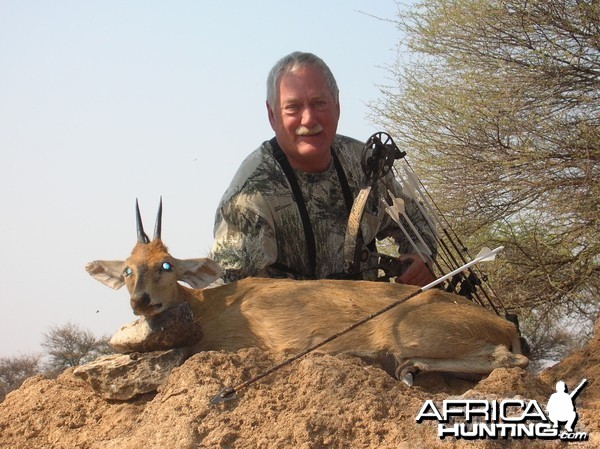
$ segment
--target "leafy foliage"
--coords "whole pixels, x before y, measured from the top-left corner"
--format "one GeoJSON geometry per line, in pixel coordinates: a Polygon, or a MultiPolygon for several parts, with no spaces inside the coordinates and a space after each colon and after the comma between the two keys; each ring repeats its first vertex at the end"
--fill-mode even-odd
{"type": "Polygon", "coordinates": [[[454,228],[477,245],[495,243],[505,245],[505,265],[492,277],[510,308],[528,312],[535,309],[537,326],[542,326],[540,319],[556,320],[547,310],[560,308],[565,313],[579,311],[582,323],[597,315],[600,280],[600,5],[594,0],[430,0],[397,17],[397,25],[407,36],[398,61],[390,69],[394,79],[393,85],[382,87],[383,99],[372,107],[373,113],[389,131],[419,169],[421,178],[454,228]]]}
{"type": "Polygon", "coordinates": [[[0,357],[0,403],[9,392],[18,388],[28,378],[39,374],[51,377],[58,374],[68,367],[77,366],[93,360],[101,355],[109,354],[114,352],[108,343],[109,337],[96,338],[91,332],[71,323],[60,326],[52,327],[43,337],[42,347],[46,349],[46,354],[36,354],[5,357],[0,357]]]}
{"type": "Polygon", "coordinates": [[[6,357],[0,358],[0,402],[2,402],[7,394],[11,391],[19,388],[26,379],[40,372],[41,366],[41,355],[21,355],[23,356],[6,357]]]}

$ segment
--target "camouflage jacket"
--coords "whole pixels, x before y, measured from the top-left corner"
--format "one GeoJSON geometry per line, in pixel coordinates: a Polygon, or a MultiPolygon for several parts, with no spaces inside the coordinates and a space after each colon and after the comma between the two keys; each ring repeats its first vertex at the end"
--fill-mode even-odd
{"type": "MultiPolygon", "coordinates": [[[[311,278],[306,244],[301,219],[286,176],[273,156],[270,142],[266,141],[243,161],[221,201],[216,214],[214,229],[214,242],[210,256],[225,269],[224,281],[229,282],[249,276],[311,278]]],[[[310,173],[294,170],[305,201],[316,242],[316,279],[343,272],[343,250],[348,214],[338,175],[333,165],[325,173],[310,173]]],[[[434,240],[424,218],[413,200],[405,196],[400,185],[390,172],[374,186],[365,208],[360,228],[365,243],[390,237],[397,243],[399,254],[413,253],[414,249],[380,204],[388,189],[397,197],[405,199],[407,214],[429,247],[435,248],[434,240]]],[[[360,159],[364,143],[338,134],[332,147],[344,170],[352,194],[355,198],[365,181],[360,159]]],[[[373,279],[375,274],[371,272],[364,278],[373,279]]]]}

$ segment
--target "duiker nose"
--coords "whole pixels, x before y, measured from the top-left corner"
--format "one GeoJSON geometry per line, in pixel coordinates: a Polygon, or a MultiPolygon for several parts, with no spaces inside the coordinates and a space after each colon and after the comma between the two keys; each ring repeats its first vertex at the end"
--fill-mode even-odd
{"type": "Polygon", "coordinates": [[[150,295],[147,293],[142,293],[144,294],[133,296],[131,298],[131,305],[134,310],[140,308],[144,308],[149,306],[151,301],[150,295]]]}

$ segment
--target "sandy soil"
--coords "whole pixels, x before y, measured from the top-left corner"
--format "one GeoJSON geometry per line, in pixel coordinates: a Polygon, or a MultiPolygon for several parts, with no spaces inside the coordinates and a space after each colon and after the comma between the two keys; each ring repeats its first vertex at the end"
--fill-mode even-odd
{"type": "Polygon", "coordinates": [[[584,348],[538,376],[519,369],[499,369],[479,382],[459,380],[439,375],[418,376],[416,386],[410,388],[392,378],[382,370],[353,357],[312,354],[277,372],[242,391],[236,400],[211,406],[208,401],[224,386],[234,386],[271,367],[276,361],[254,348],[235,353],[209,352],[195,355],[174,371],[158,392],[124,402],[103,401],[68,370],[57,379],[31,378],[18,390],[10,393],[0,407],[0,449],[49,448],[81,449],[250,448],[530,448],[600,448],[600,332],[596,332],[595,338],[584,348]],[[534,399],[545,405],[557,379],[563,380],[572,387],[584,378],[589,380],[576,401],[579,420],[575,429],[589,433],[589,441],[568,444],[557,440],[468,440],[437,437],[435,421],[414,422],[425,400],[431,399],[438,403],[450,397],[498,399],[515,397],[534,399]]]}

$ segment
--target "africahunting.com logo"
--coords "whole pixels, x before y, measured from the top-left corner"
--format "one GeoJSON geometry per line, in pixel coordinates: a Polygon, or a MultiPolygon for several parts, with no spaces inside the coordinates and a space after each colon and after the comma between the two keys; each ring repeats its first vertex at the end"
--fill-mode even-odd
{"type": "Polygon", "coordinates": [[[556,392],[551,395],[545,407],[541,407],[536,400],[507,399],[499,401],[495,400],[465,399],[446,399],[439,407],[431,400],[426,400],[416,417],[417,424],[430,419],[438,422],[437,433],[440,439],[450,437],[468,439],[526,439],[557,439],[571,441],[588,441],[588,433],[574,430],[578,417],[575,407],[575,398],[588,381],[584,378],[572,392],[568,394],[566,385],[562,380],[556,383],[556,392]]]}

